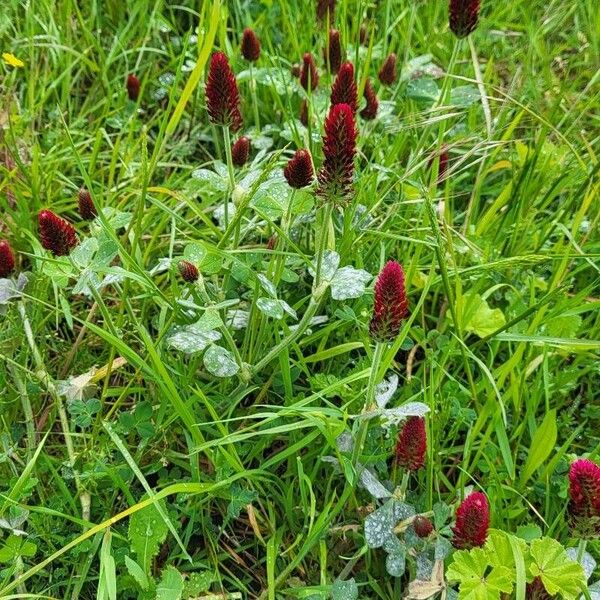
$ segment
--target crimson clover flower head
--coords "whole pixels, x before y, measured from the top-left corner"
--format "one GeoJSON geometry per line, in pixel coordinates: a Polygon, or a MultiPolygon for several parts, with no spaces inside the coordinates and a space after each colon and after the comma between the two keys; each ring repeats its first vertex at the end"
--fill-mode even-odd
{"type": "Polygon", "coordinates": [[[465,498],[458,508],[456,514],[456,522],[452,529],[453,533],[452,544],[456,549],[468,549],[483,546],[487,538],[490,520],[490,513],[488,500],[482,492],[475,491],[465,498]]]}
{"type": "Polygon", "coordinates": [[[330,29],[328,39],[328,53],[326,48],[325,54],[326,62],[328,62],[330,72],[335,73],[339,71],[341,65],[342,55],[340,32],[335,29],[330,29]]]}
{"type": "Polygon", "coordinates": [[[319,77],[315,61],[313,56],[310,52],[303,55],[303,62],[300,73],[300,82],[303,88],[308,91],[310,86],[310,90],[314,90],[318,86],[319,77]]]}
{"type": "Polygon", "coordinates": [[[371,82],[370,78],[367,78],[365,84],[364,93],[363,95],[366,101],[366,105],[360,112],[361,117],[366,120],[371,120],[375,119],[377,114],[379,103],[374,89],[371,82]]]}
{"type": "Polygon", "coordinates": [[[233,131],[239,130],[242,125],[243,121],[239,108],[240,101],[235,77],[224,52],[217,52],[212,55],[205,90],[208,114],[212,122],[217,125],[227,126],[233,131]]]}
{"type": "Polygon", "coordinates": [[[380,81],[383,85],[392,85],[395,81],[397,77],[396,64],[397,58],[395,53],[390,53],[384,62],[378,73],[378,77],[380,81]]]}
{"type": "Polygon", "coordinates": [[[397,262],[391,259],[385,265],[379,275],[374,287],[374,304],[370,327],[370,334],[377,342],[393,341],[398,335],[403,321],[408,315],[408,303],[405,286],[405,277],[403,267],[397,262]]]}
{"type": "Polygon", "coordinates": [[[130,100],[135,102],[138,99],[141,85],[139,80],[135,74],[129,74],[127,78],[126,85],[127,93],[130,100]]]}
{"type": "Polygon", "coordinates": [[[354,65],[350,62],[345,62],[340,68],[332,87],[331,96],[331,105],[342,104],[347,104],[355,114],[358,102],[358,96],[357,87],[354,78],[354,65]]]}
{"type": "Polygon", "coordinates": [[[252,62],[257,61],[260,55],[260,48],[261,50],[260,42],[255,32],[249,28],[244,28],[241,44],[241,53],[244,59],[252,62]]]}
{"type": "Polygon", "coordinates": [[[568,511],[570,523],[573,531],[583,538],[600,537],[600,466],[587,459],[578,459],[572,463],[569,473],[569,498],[568,511]]]}
{"type": "Polygon", "coordinates": [[[354,170],[354,159],[356,152],[356,145],[357,131],[352,108],[348,105],[343,103],[332,106],[325,121],[324,128],[323,147],[324,159],[317,176],[319,185],[317,191],[323,200],[339,204],[345,204],[349,199],[352,193],[352,189],[354,170]]]}
{"type": "Polygon", "coordinates": [[[417,471],[424,466],[427,447],[427,440],[425,424],[425,418],[417,416],[410,416],[405,421],[398,434],[396,446],[396,461],[399,466],[413,472],[417,471]]]}
{"type": "Polygon", "coordinates": [[[288,162],[284,169],[284,176],[290,186],[297,189],[308,186],[313,182],[314,174],[311,156],[309,151],[305,149],[298,149],[293,156],[288,162]]]}
{"type": "Polygon", "coordinates": [[[333,21],[334,12],[335,10],[336,0],[317,0],[316,13],[318,21],[324,21],[329,13],[329,20],[333,21]]]}
{"type": "Polygon", "coordinates": [[[42,210],[38,215],[39,235],[42,246],[46,249],[51,251],[55,256],[67,256],[78,243],[76,232],[73,226],[50,210],[42,210]]]}
{"type": "Polygon", "coordinates": [[[14,270],[15,266],[15,259],[14,254],[10,245],[8,241],[4,240],[0,240],[0,278],[4,278],[8,276],[14,270]]]}
{"type": "Polygon", "coordinates": [[[413,527],[415,532],[418,537],[422,538],[426,538],[433,532],[434,528],[432,523],[430,519],[422,515],[417,515],[413,522],[413,527]]]}
{"type": "Polygon", "coordinates": [[[232,161],[234,165],[240,167],[244,165],[248,160],[250,152],[250,141],[248,137],[242,136],[233,144],[231,149],[232,161]]]}
{"type": "Polygon", "coordinates": [[[90,193],[88,189],[84,187],[81,187],[78,193],[78,207],[79,213],[82,219],[87,220],[93,220],[97,215],[97,210],[95,206],[90,193]]]}
{"type": "Polygon", "coordinates": [[[308,126],[309,120],[309,112],[308,103],[306,99],[303,99],[301,105],[300,109],[299,118],[300,122],[306,127],[308,126]]]}
{"type": "Polygon", "coordinates": [[[480,7],[480,0],[449,0],[449,23],[451,31],[459,38],[465,38],[476,29],[478,22],[480,7]]]}
{"type": "Polygon", "coordinates": [[[198,280],[199,276],[199,272],[197,267],[192,263],[186,260],[181,260],[178,264],[178,269],[181,276],[183,280],[189,283],[193,283],[198,280]]]}

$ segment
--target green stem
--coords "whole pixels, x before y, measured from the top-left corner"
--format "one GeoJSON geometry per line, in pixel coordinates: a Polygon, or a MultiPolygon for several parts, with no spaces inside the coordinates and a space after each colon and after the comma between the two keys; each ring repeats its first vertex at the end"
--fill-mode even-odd
{"type": "Polygon", "coordinates": [[[235,188],[235,177],[231,149],[231,138],[229,129],[227,126],[223,126],[223,135],[227,165],[229,177],[229,184],[224,205],[224,220],[225,229],[226,231],[229,223],[228,207],[229,201],[235,188]]]}
{"type": "Polygon", "coordinates": [[[472,59],[478,89],[480,96],[486,124],[486,129],[489,140],[492,134],[492,121],[491,112],[485,87],[475,46],[472,39],[472,36],[468,36],[468,41],[472,59]]]}
{"type": "Polygon", "coordinates": [[[274,269],[274,284],[277,285],[281,277],[285,264],[285,254],[287,247],[287,242],[291,226],[292,210],[296,192],[296,188],[292,188],[287,207],[281,222],[281,230],[284,238],[281,242],[274,269]]]}
{"type": "Polygon", "coordinates": [[[322,217],[322,221],[318,230],[317,251],[317,260],[314,284],[315,289],[319,288],[321,284],[321,275],[323,254],[326,248],[326,241],[327,243],[329,225],[333,208],[332,203],[328,201],[325,205],[322,217]]]}
{"type": "Polygon", "coordinates": [[[580,539],[578,544],[577,553],[577,562],[581,564],[583,560],[585,553],[587,545],[587,540],[585,539],[580,539]]]}
{"type": "Polygon", "coordinates": [[[254,119],[257,133],[261,132],[260,131],[260,126],[258,106],[257,100],[256,89],[256,83],[254,78],[253,69],[253,64],[251,61],[249,66],[250,74],[250,82],[251,94],[253,103],[254,119]]]}
{"type": "MultiPolygon", "coordinates": [[[[367,388],[365,405],[363,409],[363,413],[370,409],[375,404],[375,391],[378,380],[378,374],[385,348],[385,343],[377,342],[374,350],[370,373],[367,388]]],[[[352,455],[352,464],[356,467],[366,441],[370,420],[363,417],[361,420],[352,455]]]]}

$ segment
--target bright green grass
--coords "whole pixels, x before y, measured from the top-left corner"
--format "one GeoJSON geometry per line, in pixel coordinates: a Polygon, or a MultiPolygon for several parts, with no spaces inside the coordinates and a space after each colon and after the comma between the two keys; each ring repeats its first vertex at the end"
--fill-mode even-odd
{"type": "MultiPolygon", "coordinates": [[[[189,322],[178,299],[185,288],[174,267],[189,241],[204,242],[211,258],[204,264],[206,291],[215,303],[238,298],[251,317],[246,329],[231,332],[242,361],[254,366],[287,335],[294,319],[274,321],[257,310],[258,273],[268,274],[284,255],[288,269],[276,290],[302,317],[309,304],[312,283],[305,268],[315,252],[315,224],[308,220],[290,242],[266,203],[246,210],[240,232],[225,236],[211,216],[224,197],[192,179],[192,171],[225,159],[220,131],[207,123],[202,81],[195,87],[193,68],[212,25],[216,47],[226,51],[237,74],[248,69],[237,50],[242,28],[253,26],[263,45],[257,69],[270,68],[274,79],[289,81],[290,65],[312,50],[322,67],[323,28],[316,26],[310,1],[225,1],[211,24],[211,2],[7,1],[0,8],[0,52],[11,52],[26,64],[21,70],[2,65],[0,87],[0,158],[8,151],[17,164],[0,163],[0,237],[10,239],[31,279],[25,298],[0,317],[0,519],[21,507],[30,511],[23,528],[36,549],[0,564],[0,594],[65,598],[93,598],[113,553],[120,598],[136,598],[124,561],[129,551],[127,514],[113,524],[106,520],[126,510],[138,511],[148,491],[167,499],[161,521],[171,528],[152,567],[156,576],[168,564],[185,573],[207,570],[214,575],[210,590],[271,598],[323,592],[364,545],[362,522],[372,499],[320,459],[338,453],[334,440],[363,408],[374,346],[368,335],[372,296],[335,302],[327,291],[316,313],[329,319],[289,344],[248,381],[210,376],[198,356],[187,357],[164,344],[173,325],[189,322]],[[36,213],[46,206],[77,224],[76,193],[81,184],[90,186],[97,205],[131,212],[131,225],[118,231],[118,266],[134,275],[86,299],[42,273],[53,261],[37,242],[36,213]],[[108,365],[120,356],[128,363],[97,377],[96,410],[86,419],[56,391],[56,382],[108,365]],[[133,71],[143,82],[138,114],[126,97],[124,80],[133,71]],[[167,272],[148,274],[165,257],[175,261],[167,272]],[[275,232],[287,254],[265,248],[275,232]]],[[[457,44],[447,25],[446,1],[339,2],[335,18],[362,86],[389,51],[397,52],[400,66],[424,54],[452,75],[435,80],[443,93],[439,104],[420,101],[404,82],[378,91],[389,110],[378,121],[360,124],[356,195],[343,220],[335,212],[327,244],[341,254],[341,263],[376,273],[390,257],[405,265],[412,320],[396,343],[385,350],[378,379],[389,369],[401,377],[394,405],[416,400],[430,406],[428,464],[409,484],[416,502],[426,511],[439,499],[453,505],[468,484],[483,489],[490,499],[494,527],[512,532],[530,523],[567,544],[565,471],[574,455],[600,459],[600,320],[598,114],[600,107],[600,13],[595,0],[484,0],[480,26],[469,41],[457,44]],[[438,186],[427,163],[443,143],[450,145],[451,175],[438,186]],[[473,67],[478,56],[492,119],[488,132],[473,67]],[[470,85],[471,105],[451,106],[451,88],[470,85]],[[360,228],[351,221],[357,205],[365,206],[370,218],[360,228]],[[360,23],[367,24],[370,46],[356,50],[360,23]],[[476,312],[480,297],[503,315],[476,312]]],[[[246,133],[256,142],[272,142],[251,166],[235,172],[239,182],[249,170],[279,172],[291,150],[308,142],[297,121],[300,96],[289,83],[280,90],[266,79],[256,87],[262,138],[256,134],[249,80],[239,82],[246,133]]],[[[403,585],[386,574],[381,551],[368,550],[349,571],[367,597],[398,598],[403,585]]],[[[373,423],[362,458],[384,478],[394,442],[373,423]]],[[[313,125],[319,135],[331,79],[322,70],[313,125]]],[[[321,159],[319,136],[309,143],[317,165],[321,159]]],[[[89,234],[88,224],[78,224],[81,240],[89,234]]],[[[1,529],[0,554],[10,532],[1,529]]],[[[587,548],[600,559],[600,547],[594,542],[587,548]]]]}

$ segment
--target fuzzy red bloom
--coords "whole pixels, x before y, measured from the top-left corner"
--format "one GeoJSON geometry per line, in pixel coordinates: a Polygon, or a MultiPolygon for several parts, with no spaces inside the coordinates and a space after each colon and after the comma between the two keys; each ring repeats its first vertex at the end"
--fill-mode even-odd
{"type": "Polygon", "coordinates": [[[306,99],[303,99],[301,104],[299,118],[300,122],[306,127],[308,126],[309,120],[309,114],[308,103],[306,99]]]}
{"type": "Polygon", "coordinates": [[[241,44],[241,53],[244,59],[252,62],[257,61],[260,55],[260,48],[261,50],[260,42],[254,31],[249,28],[244,28],[241,44]]]}
{"type": "Polygon", "coordinates": [[[284,176],[290,186],[297,189],[308,186],[313,182],[314,174],[312,163],[311,156],[308,150],[304,149],[299,149],[289,161],[284,169],[284,176]]]}
{"type": "Polygon", "coordinates": [[[136,75],[130,74],[127,79],[126,86],[127,91],[129,99],[134,102],[138,100],[141,85],[139,80],[136,75]]]}
{"type": "Polygon", "coordinates": [[[14,269],[15,265],[15,259],[14,254],[7,240],[0,240],[0,277],[3,278],[7,277],[14,269]]]}
{"type": "Polygon", "coordinates": [[[579,459],[572,463],[569,473],[569,498],[568,511],[572,529],[582,538],[588,538],[600,536],[600,466],[588,459],[579,459]]]}
{"type": "Polygon", "coordinates": [[[78,242],[77,236],[74,228],[68,222],[49,210],[41,210],[38,216],[39,234],[41,243],[44,248],[51,251],[56,256],[64,256],[69,255],[72,249],[77,246],[78,242]]]}
{"type": "Polygon", "coordinates": [[[79,213],[82,219],[86,220],[90,220],[94,219],[97,215],[97,210],[92,199],[90,192],[85,187],[81,187],[78,193],[78,205],[79,213]]]}
{"type": "Polygon", "coordinates": [[[544,585],[540,576],[536,576],[532,582],[526,584],[526,592],[525,597],[529,600],[552,600],[554,597],[549,594],[546,589],[544,585]]]}
{"type": "Polygon", "coordinates": [[[340,32],[335,29],[330,29],[328,39],[328,47],[325,51],[325,60],[328,65],[330,72],[337,73],[340,69],[342,57],[342,52],[340,36],[340,32]]]}
{"type": "Polygon", "coordinates": [[[380,81],[384,85],[392,85],[395,81],[397,77],[396,64],[396,56],[394,53],[390,53],[384,62],[378,73],[378,77],[380,81]]]}
{"type": "Polygon", "coordinates": [[[456,549],[468,549],[483,546],[487,538],[490,519],[489,503],[485,495],[481,492],[474,492],[465,498],[458,508],[456,514],[456,522],[452,529],[453,533],[452,544],[456,549]]]}
{"type": "Polygon", "coordinates": [[[347,104],[351,109],[353,113],[356,113],[358,101],[358,96],[357,87],[354,78],[354,68],[353,64],[349,62],[345,62],[340,68],[332,87],[331,96],[331,105],[343,104],[347,104]]]}
{"type": "Polygon", "coordinates": [[[305,53],[303,56],[303,63],[300,74],[300,82],[303,88],[308,91],[310,85],[310,89],[313,90],[317,87],[319,79],[318,73],[314,58],[311,53],[305,53]]]}
{"type": "Polygon", "coordinates": [[[368,77],[365,83],[364,93],[363,95],[366,101],[366,105],[360,112],[361,117],[366,120],[370,120],[375,119],[377,114],[379,103],[374,89],[369,78],[368,77]]]}
{"type": "Polygon", "coordinates": [[[396,461],[399,466],[413,472],[418,470],[424,466],[427,447],[427,439],[424,417],[412,416],[406,419],[398,434],[396,446],[396,461]]]}
{"type": "Polygon", "coordinates": [[[232,145],[231,151],[232,157],[232,161],[234,165],[240,167],[244,165],[248,160],[250,152],[250,141],[248,137],[242,136],[232,145]]]}
{"type": "Polygon", "coordinates": [[[317,0],[316,14],[319,21],[323,21],[329,13],[329,20],[333,22],[333,17],[335,9],[336,0],[317,0]]]}
{"type": "Polygon", "coordinates": [[[413,527],[417,536],[421,538],[426,538],[431,534],[434,529],[433,525],[430,519],[421,515],[417,515],[413,522],[413,527]]]}
{"type": "Polygon", "coordinates": [[[344,204],[351,196],[354,171],[354,157],[356,153],[356,145],[357,131],[352,109],[346,104],[336,104],[331,107],[324,125],[325,134],[323,140],[323,146],[324,160],[318,174],[319,187],[317,191],[320,196],[327,200],[344,204]]]}
{"type": "Polygon", "coordinates": [[[216,52],[212,56],[205,89],[207,108],[211,121],[217,125],[229,126],[232,131],[238,131],[242,125],[243,121],[239,108],[240,101],[235,76],[224,53],[216,52]]]}
{"type": "Polygon", "coordinates": [[[478,23],[480,4],[480,0],[449,0],[449,23],[451,31],[459,38],[464,38],[474,31],[478,23]]]}
{"type": "Polygon", "coordinates": [[[398,262],[390,260],[385,265],[379,275],[374,287],[374,304],[372,318],[370,324],[370,334],[376,340],[381,342],[394,340],[399,333],[402,322],[408,314],[408,302],[405,287],[405,275],[402,267],[398,262]]]}
{"type": "Polygon", "coordinates": [[[182,278],[187,282],[192,283],[198,280],[199,276],[199,272],[196,266],[190,262],[186,260],[181,260],[178,264],[178,269],[182,278]]]}

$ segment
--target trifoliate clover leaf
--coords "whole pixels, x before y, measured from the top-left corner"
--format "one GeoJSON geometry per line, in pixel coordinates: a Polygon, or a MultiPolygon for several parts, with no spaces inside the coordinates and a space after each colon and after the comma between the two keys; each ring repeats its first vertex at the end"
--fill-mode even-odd
{"type": "Polygon", "coordinates": [[[351,266],[345,266],[338,270],[331,281],[331,296],[336,300],[343,300],[357,298],[363,295],[366,285],[372,278],[369,273],[361,269],[356,269],[351,266]]]}
{"type": "Polygon", "coordinates": [[[223,378],[233,376],[239,371],[239,367],[234,358],[231,352],[219,346],[211,345],[206,352],[204,356],[204,363],[208,371],[214,376],[223,378]]]}

